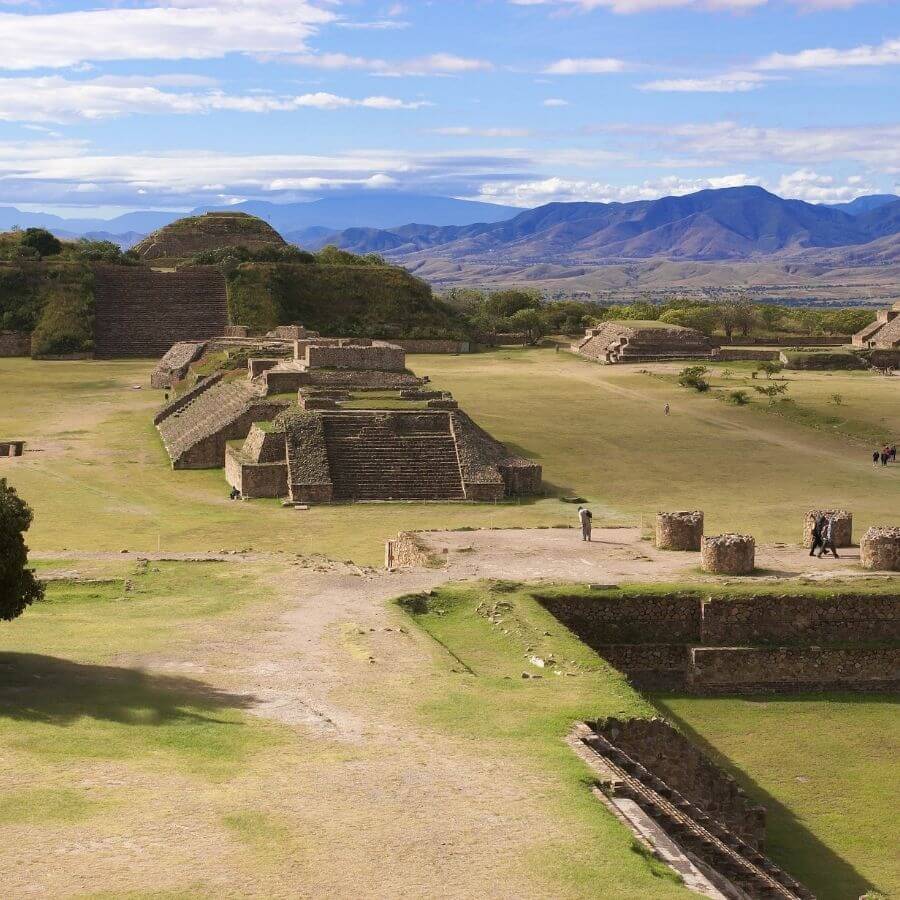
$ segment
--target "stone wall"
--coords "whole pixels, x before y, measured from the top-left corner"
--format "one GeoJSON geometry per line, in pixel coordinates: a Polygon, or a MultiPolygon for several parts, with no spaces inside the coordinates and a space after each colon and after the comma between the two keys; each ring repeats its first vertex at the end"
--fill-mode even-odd
{"type": "Polygon", "coordinates": [[[417,354],[454,354],[469,353],[472,345],[467,341],[445,340],[437,340],[391,339],[391,343],[402,348],[406,353],[417,354]]]}
{"type": "Polygon", "coordinates": [[[723,347],[717,350],[714,358],[717,362],[740,361],[779,361],[780,350],[775,349],[747,348],[743,347],[723,347]]]}
{"type": "Polygon", "coordinates": [[[755,541],[752,536],[736,534],[724,534],[703,537],[701,543],[701,567],[704,571],[712,574],[735,575],[748,575],[753,573],[755,566],[755,541]]]}
{"type": "Polygon", "coordinates": [[[900,688],[900,648],[849,648],[792,647],[784,648],[736,648],[698,647],[692,649],[687,681],[688,690],[700,693],[749,693],[761,691],[798,691],[848,688],[865,691],[892,691],[900,688]]]}
{"type": "Polygon", "coordinates": [[[228,483],[240,491],[244,499],[273,498],[286,497],[288,493],[287,474],[287,462],[259,463],[250,463],[239,447],[227,446],[225,456],[225,476],[228,483]]]}
{"type": "Polygon", "coordinates": [[[204,340],[220,336],[228,322],[226,287],[222,274],[214,267],[191,267],[172,272],[161,272],[142,267],[100,266],[96,268],[94,285],[95,301],[94,338],[96,357],[160,357],[174,344],[180,341],[204,340]]]}
{"type": "Polygon", "coordinates": [[[711,597],[702,602],[701,643],[708,645],[775,644],[813,644],[900,641],[900,604],[895,596],[846,594],[829,597],[794,595],[774,595],[711,597]]]}
{"type": "Polygon", "coordinates": [[[284,414],[278,421],[285,430],[288,470],[288,486],[291,500],[302,503],[327,503],[332,501],[334,491],[330,471],[322,419],[320,415],[298,411],[284,414]]]}
{"type": "Polygon", "coordinates": [[[31,334],[27,332],[5,331],[0,331],[0,358],[5,357],[27,357],[31,355],[31,334]]]}
{"type": "Polygon", "coordinates": [[[165,405],[154,417],[154,425],[159,425],[163,420],[180,411],[200,395],[222,380],[224,374],[219,372],[202,379],[191,388],[165,405]]]}
{"type": "Polygon", "coordinates": [[[405,351],[396,346],[376,344],[369,347],[355,346],[347,346],[333,347],[311,344],[306,347],[304,364],[311,369],[342,369],[401,372],[406,368],[405,351]]]}
{"type": "Polygon", "coordinates": [[[655,544],[658,549],[677,551],[695,551],[700,550],[704,527],[704,513],[698,509],[693,511],[659,512],[656,517],[655,536],[655,544]]]}
{"type": "Polygon", "coordinates": [[[544,607],[592,648],[597,649],[600,645],[622,643],[699,643],[701,639],[699,596],[687,594],[601,597],[568,597],[542,594],[538,591],[534,595],[544,607]]]}
{"type": "Polygon", "coordinates": [[[164,355],[151,374],[150,383],[152,388],[161,389],[169,388],[186,376],[192,362],[199,358],[203,352],[206,345],[204,341],[176,342],[164,355]]]}
{"type": "Polygon", "coordinates": [[[716,765],[685,737],[662,719],[635,719],[623,720],[612,718],[588,724],[597,732],[708,815],[728,828],[753,847],[759,849],[765,845],[766,812],[763,807],[753,802],[731,776],[716,765]]]}
{"type": "Polygon", "coordinates": [[[868,529],[860,544],[861,564],[863,568],[873,570],[900,571],[900,527],[877,527],[873,526],[868,529]]]}
{"type": "Polygon", "coordinates": [[[385,567],[390,570],[397,568],[420,568],[432,565],[432,557],[415,532],[400,532],[395,539],[386,542],[385,551],[385,567]]]}

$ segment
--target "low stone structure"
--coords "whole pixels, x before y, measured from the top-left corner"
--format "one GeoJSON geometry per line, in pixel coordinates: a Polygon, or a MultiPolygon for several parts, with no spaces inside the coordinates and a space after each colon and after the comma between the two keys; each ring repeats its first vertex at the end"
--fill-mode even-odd
{"type": "Polygon", "coordinates": [[[811,547],[813,530],[816,522],[821,516],[829,517],[834,520],[833,529],[833,537],[836,548],[852,547],[852,526],[853,520],[852,513],[846,510],[839,509],[821,510],[817,509],[807,511],[804,521],[802,542],[805,547],[811,547]]]}
{"type": "Polygon", "coordinates": [[[699,695],[764,691],[830,690],[881,691],[900,688],[900,595],[822,594],[715,594],[709,597],[699,592],[645,595],[606,591],[596,596],[566,595],[536,591],[533,596],[557,619],[640,688],[683,691],[699,695]]]}
{"type": "Polygon", "coordinates": [[[390,571],[400,568],[417,567],[415,568],[430,567],[434,565],[434,557],[415,532],[400,532],[396,537],[385,542],[385,568],[390,571]]]}
{"type": "Polygon", "coordinates": [[[873,526],[867,530],[860,544],[860,561],[863,568],[873,570],[900,571],[900,527],[893,527],[873,526]]]}
{"type": "MultiPolygon", "coordinates": [[[[311,503],[370,500],[498,501],[506,497],[540,493],[542,467],[512,453],[477,426],[446,392],[420,393],[427,380],[406,371],[404,350],[386,342],[351,339],[294,339],[292,332],[279,340],[292,343],[292,358],[246,355],[247,374],[241,379],[237,370],[217,372],[188,388],[159,412],[154,420],[175,468],[225,467],[227,480],[246,497],[290,497],[294,502],[311,503]]],[[[239,344],[241,354],[253,352],[251,345],[239,344]]]]}
{"type": "Polygon", "coordinates": [[[7,357],[27,357],[31,355],[31,335],[29,332],[7,331],[0,331],[0,358],[7,357]]]}
{"type": "Polygon", "coordinates": [[[755,567],[755,541],[752,536],[736,534],[723,534],[715,536],[707,536],[703,538],[701,548],[701,568],[710,574],[731,575],[751,575],[755,567]]]}
{"type": "Polygon", "coordinates": [[[698,330],[652,321],[620,320],[610,320],[587,330],[584,338],[571,346],[573,352],[605,364],[632,362],[647,362],[674,359],[712,359],[714,348],[712,341],[698,330]]]}
{"type": "Polygon", "coordinates": [[[158,389],[170,388],[185,377],[191,364],[201,356],[205,347],[205,342],[201,341],[177,342],[168,350],[152,372],[150,381],[151,387],[158,389]]]}
{"type": "Polygon", "coordinates": [[[25,442],[21,440],[14,440],[12,441],[0,441],[0,457],[18,457],[23,455],[25,442]]]}
{"type": "Polygon", "coordinates": [[[764,855],[765,810],[751,802],[738,785],[678,732],[660,720],[610,720],[594,723],[577,723],[569,742],[595,774],[600,796],[624,824],[632,830],[638,843],[657,859],[671,866],[686,888],[713,898],[780,898],[784,900],[814,900],[813,894],[764,855]]]}
{"type": "Polygon", "coordinates": [[[660,511],[656,516],[655,544],[658,549],[677,551],[700,551],[704,525],[704,515],[700,510],[665,513],[660,511]]]}

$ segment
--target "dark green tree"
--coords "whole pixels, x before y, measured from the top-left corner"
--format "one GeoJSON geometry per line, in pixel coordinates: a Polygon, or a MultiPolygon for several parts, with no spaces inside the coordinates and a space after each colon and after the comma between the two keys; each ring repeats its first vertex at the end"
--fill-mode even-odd
{"type": "Polygon", "coordinates": [[[44,590],[42,584],[36,579],[33,571],[27,567],[27,548],[24,541],[24,533],[30,527],[32,520],[32,510],[18,495],[14,488],[8,485],[6,478],[0,478],[0,619],[11,620],[17,617],[33,602],[43,598],[44,590]]]}
{"type": "Polygon", "coordinates": [[[62,244],[53,234],[42,228],[31,227],[25,230],[21,239],[21,244],[34,250],[41,257],[51,256],[60,254],[62,250],[62,244]]]}

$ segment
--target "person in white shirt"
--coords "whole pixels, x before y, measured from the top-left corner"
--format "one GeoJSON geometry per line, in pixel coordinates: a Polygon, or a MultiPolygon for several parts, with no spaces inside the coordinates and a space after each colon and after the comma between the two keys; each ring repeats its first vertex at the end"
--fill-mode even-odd
{"type": "Polygon", "coordinates": [[[582,532],[582,540],[590,542],[591,541],[592,519],[592,513],[587,508],[580,506],[578,509],[578,515],[582,532]]]}

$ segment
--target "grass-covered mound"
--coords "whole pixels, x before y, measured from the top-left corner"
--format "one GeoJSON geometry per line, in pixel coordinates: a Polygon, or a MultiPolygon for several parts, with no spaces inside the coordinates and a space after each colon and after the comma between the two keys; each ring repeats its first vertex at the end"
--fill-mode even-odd
{"type": "Polygon", "coordinates": [[[335,258],[318,253],[311,262],[272,263],[266,262],[246,262],[227,272],[230,317],[233,322],[267,330],[281,323],[299,322],[326,335],[423,338],[462,338],[467,330],[463,318],[449,306],[433,297],[429,286],[403,269],[363,257],[335,258]]]}
{"type": "Polygon", "coordinates": [[[793,370],[813,369],[818,370],[859,370],[867,368],[865,360],[855,353],[848,350],[789,350],[781,352],[785,362],[785,368],[793,370]]]}
{"type": "Polygon", "coordinates": [[[141,259],[157,261],[183,259],[207,251],[212,251],[230,247],[241,247],[251,249],[285,246],[285,240],[270,225],[261,219],[244,213],[234,212],[212,212],[202,215],[182,218],[154,232],[135,246],[134,250],[141,259]]]}

